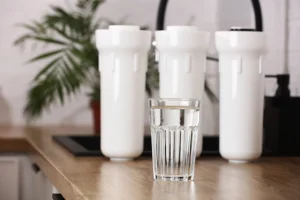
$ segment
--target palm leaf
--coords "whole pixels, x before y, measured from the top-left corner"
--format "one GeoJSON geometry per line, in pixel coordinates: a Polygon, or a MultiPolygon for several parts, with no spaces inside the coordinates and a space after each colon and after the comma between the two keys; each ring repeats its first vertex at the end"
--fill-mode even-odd
{"type": "Polygon", "coordinates": [[[53,25],[51,25],[51,29],[53,30],[62,37],[69,41],[76,43],[80,43],[80,39],[77,38],[72,35],[69,35],[65,29],[64,31],[65,26],[64,28],[58,28],[57,26],[53,25]]]}
{"type": "Polygon", "coordinates": [[[13,44],[19,46],[23,46],[25,42],[32,39],[32,35],[28,34],[24,34],[26,35],[23,35],[15,40],[13,44]]]}
{"type": "Polygon", "coordinates": [[[25,34],[27,35],[24,35],[14,41],[14,45],[18,45],[24,43],[26,41],[30,40],[34,41],[38,41],[43,42],[47,44],[63,45],[67,45],[67,43],[63,41],[49,37],[40,36],[36,36],[29,34],[25,34]]]}
{"type": "Polygon", "coordinates": [[[209,86],[208,82],[205,80],[204,89],[207,94],[208,98],[212,101],[210,102],[216,103],[218,102],[218,98],[214,93],[209,86]]]}
{"type": "MultiPolygon", "coordinates": [[[[74,16],[70,15],[70,13],[66,11],[62,8],[58,6],[50,6],[53,12],[54,10],[55,14],[53,15],[61,16],[62,16],[66,19],[73,19],[73,17],[74,16]]],[[[52,15],[54,14],[50,14],[52,15]]]]}
{"type": "Polygon", "coordinates": [[[73,66],[68,64],[66,60],[56,59],[58,60],[54,60],[48,64],[48,69],[44,68],[42,73],[40,73],[38,78],[34,81],[32,86],[28,93],[27,98],[28,99],[24,111],[25,116],[31,119],[35,119],[41,115],[43,110],[49,110],[51,106],[56,103],[63,105],[67,96],[71,95],[75,95],[81,90],[82,86],[86,84],[87,80],[85,80],[86,76],[85,77],[83,72],[79,73],[77,72],[81,69],[77,66],[73,66]]]}
{"type": "Polygon", "coordinates": [[[17,24],[17,26],[24,28],[32,33],[38,34],[42,34],[46,32],[47,31],[45,26],[46,25],[37,21],[33,21],[30,23],[25,23],[17,24]]]}
{"type": "Polygon", "coordinates": [[[52,93],[54,83],[53,79],[53,75],[49,75],[47,78],[41,81],[35,83],[30,89],[27,94],[27,102],[24,109],[24,115],[29,119],[34,119],[40,116],[41,114],[41,110],[49,109],[50,105],[49,102],[52,102],[53,98],[53,91],[52,93]]]}
{"type": "Polygon", "coordinates": [[[51,51],[44,53],[40,54],[33,58],[28,61],[30,63],[44,59],[51,57],[60,53],[66,50],[65,48],[61,48],[63,49],[59,49],[57,50],[51,51]]]}
{"type": "Polygon", "coordinates": [[[56,88],[57,94],[59,98],[61,106],[62,105],[64,105],[64,98],[63,85],[61,81],[57,82],[56,83],[56,88]]]}
{"type": "Polygon", "coordinates": [[[37,81],[42,77],[56,64],[58,64],[56,63],[62,59],[59,57],[57,58],[56,58],[50,62],[37,74],[33,80],[34,82],[37,81]]]}
{"type": "Polygon", "coordinates": [[[60,40],[48,37],[34,36],[33,35],[32,39],[43,42],[49,44],[49,43],[52,44],[63,45],[67,45],[69,44],[65,42],[60,40]]]}
{"type": "Polygon", "coordinates": [[[100,4],[104,2],[103,0],[79,0],[76,5],[79,9],[84,10],[88,12],[95,12],[100,4]]]}

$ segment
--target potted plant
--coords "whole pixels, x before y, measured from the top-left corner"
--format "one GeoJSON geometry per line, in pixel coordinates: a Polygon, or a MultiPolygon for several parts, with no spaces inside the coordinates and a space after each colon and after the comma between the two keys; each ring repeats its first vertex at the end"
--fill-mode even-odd
{"type": "MultiPolygon", "coordinates": [[[[29,60],[29,63],[38,62],[42,60],[48,60],[47,64],[43,67],[33,79],[27,94],[27,101],[24,110],[24,115],[28,120],[32,120],[41,116],[44,111],[49,110],[51,105],[58,103],[63,106],[67,98],[79,93],[84,88],[89,88],[90,106],[93,111],[95,133],[99,133],[100,129],[100,75],[98,71],[98,52],[95,43],[95,31],[100,28],[107,28],[109,25],[121,23],[115,23],[107,19],[100,19],[95,16],[97,9],[104,0],[77,0],[75,10],[68,10],[60,6],[51,6],[51,11],[43,16],[40,20],[20,25],[21,27],[25,28],[27,32],[19,37],[14,43],[17,46],[22,46],[27,43],[48,44],[52,49],[37,55],[29,60]]],[[[154,50],[152,49],[149,54],[148,69],[146,76],[146,84],[145,88],[149,96],[151,96],[153,88],[158,88],[158,71],[155,60],[154,50]]],[[[206,84],[206,90],[209,94],[213,94],[209,89],[206,84]]],[[[211,98],[215,95],[209,95],[211,98]]]]}

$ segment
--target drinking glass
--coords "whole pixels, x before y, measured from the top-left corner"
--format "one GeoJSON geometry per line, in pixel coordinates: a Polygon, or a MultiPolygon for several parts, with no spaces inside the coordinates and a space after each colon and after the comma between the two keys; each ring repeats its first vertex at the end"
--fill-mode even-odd
{"type": "Polygon", "coordinates": [[[196,154],[198,129],[200,118],[200,101],[193,99],[149,99],[151,135],[152,145],[152,150],[153,170],[154,180],[173,181],[182,181],[193,180],[194,176],[194,170],[196,154]]]}

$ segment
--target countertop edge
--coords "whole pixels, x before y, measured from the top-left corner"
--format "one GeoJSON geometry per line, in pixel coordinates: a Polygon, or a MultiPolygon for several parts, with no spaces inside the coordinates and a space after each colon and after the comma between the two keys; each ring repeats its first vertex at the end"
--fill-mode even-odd
{"type": "Polygon", "coordinates": [[[60,170],[48,160],[46,155],[43,152],[34,142],[28,134],[29,132],[34,131],[34,129],[30,129],[26,131],[24,140],[26,140],[31,148],[30,154],[29,156],[33,162],[35,162],[41,169],[45,175],[50,181],[55,188],[63,195],[65,199],[69,200],[87,200],[82,192],[70,182],[60,170]]]}

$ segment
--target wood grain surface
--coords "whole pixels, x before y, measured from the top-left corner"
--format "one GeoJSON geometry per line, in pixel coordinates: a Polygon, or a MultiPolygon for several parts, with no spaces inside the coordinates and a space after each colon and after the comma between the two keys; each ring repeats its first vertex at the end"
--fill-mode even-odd
{"type": "Polygon", "coordinates": [[[11,126],[0,126],[0,154],[5,153],[27,153],[33,150],[31,146],[28,142],[26,138],[26,130],[29,129],[36,129],[43,130],[47,132],[51,132],[55,131],[57,135],[58,134],[62,135],[69,134],[74,132],[81,133],[91,133],[91,128],[87,127],[83,127],[81,126],[77,127],[65,125],[64,126],[60,126],[52,127],[54,126],[44,127],[46,126],[40,127],[34,127],[34,128],[11,126]]]}
{"type": "Polygon", "coordinates": [[[31,148],[30,147],[30,146],[25,138],[25,134],[24,129],[23,127],[17,127],[5,126],[1,126],[0,129],[0,153],[18,153],[29,152],[31,148]]]}
{"type": "Polygon", "coordinates": [[[224,160],[218,157],[214,158],[206,157],[198,159],[196,163],[195,174],[195,181],[191,182],[154,182],[152,176],[152,161],[148,158],[140,158],[134,161],[122,162],[112,162],[104,158],[76,158],[59,146],[53,142],[51,136],[59,131],[55,130],[28,129],[26,134],[29,142],[36,151],[31,154],[33,159],[40,167],[48,178],[67,200],[169,200],[209,199],[226,200],[296,200],[300,199],[300,158],[293,157],[289,158],[271,157],[265,157],[256,162],[248,164],[230,164],[224,160]]]}

